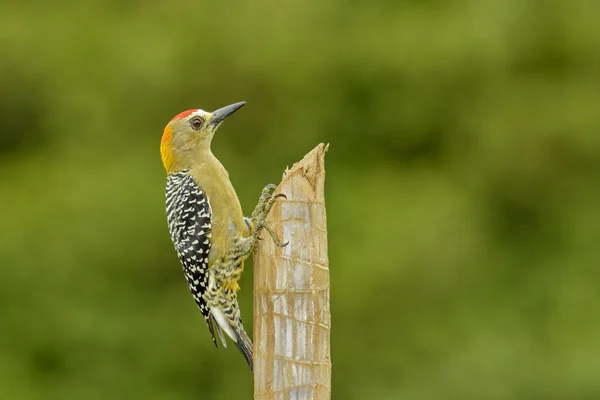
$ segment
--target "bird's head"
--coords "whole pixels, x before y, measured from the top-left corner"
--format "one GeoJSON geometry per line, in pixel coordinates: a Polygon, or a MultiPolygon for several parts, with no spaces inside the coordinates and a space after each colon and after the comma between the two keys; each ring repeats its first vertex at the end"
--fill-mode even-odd
{"type": "Polygon", "coordinates": [[[185,111],[175,116],[167,125],[164,130],[160,147],[163,164],[168,173],[177,171],[189,168],[203,156],[206,152],[210,152],[210,146],[212,138],[214,134],[222,122],[230,115],[246,104],[245,102],[238,102],[211,112],[207,112],[200,109],[194,109],[185,111]]]}

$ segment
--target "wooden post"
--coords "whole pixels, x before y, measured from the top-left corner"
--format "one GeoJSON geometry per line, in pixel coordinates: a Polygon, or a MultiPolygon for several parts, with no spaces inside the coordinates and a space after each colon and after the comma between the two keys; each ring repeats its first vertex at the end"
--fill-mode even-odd
{"type": "Polygon", "coordinates": [[[275,399],[330,399],[331,386],[330,331],[331,324],[326,219],[324,195],[324,156],[328,146],[320,144],[289,170],[284,173],[282,181],[274,193],[285,193],[287,200],[278,201],[271,211],[267,221],[281,240],[290,242],[286,248],[280,248],[275,245],[266,231],[262,234],[263,240],[259,242],[254,254],[254,399],[268,400],[275,399]]]}

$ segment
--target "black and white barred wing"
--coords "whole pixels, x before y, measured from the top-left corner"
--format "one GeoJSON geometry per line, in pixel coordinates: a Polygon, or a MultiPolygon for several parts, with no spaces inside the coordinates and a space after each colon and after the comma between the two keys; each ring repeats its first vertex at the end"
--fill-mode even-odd
{"type": "Polygon", "coordinates": [[[168,225],[172,240],[183,268],[187,282],[194,299],[209,327],[213,341],[216,345],[213,323],[210,313],[203,296],[208,284],[208,256],[211,245],[211,209],[209,201],[202,189],[196,184],[187,170],[179,173],[170,174],[167,179],[166,192],[166,208],[168,225]]]}

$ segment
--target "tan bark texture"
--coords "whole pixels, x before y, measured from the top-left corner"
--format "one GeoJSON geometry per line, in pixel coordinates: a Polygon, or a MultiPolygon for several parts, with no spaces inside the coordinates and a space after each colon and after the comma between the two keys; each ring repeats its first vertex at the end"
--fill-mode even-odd
{"type": "Polygon", "coordinates": [[[330,280],[327,250],[327,235],[324,184],[325,175],[324,158],[327,146],[320,144],[284,174],[282,181],[274,193],[284,193],[288,199],[279,201],[273,208],[268,218],[268,224],[282,241],[290,241],[286,248],[280,248],[275,245],[266,231],[262,234],[263,239],[257,247],[254,254],[254,398],[262,400],[282,399],[330,399],[331,390],[330,330],[331,326],[330,303],[330,280]]]}

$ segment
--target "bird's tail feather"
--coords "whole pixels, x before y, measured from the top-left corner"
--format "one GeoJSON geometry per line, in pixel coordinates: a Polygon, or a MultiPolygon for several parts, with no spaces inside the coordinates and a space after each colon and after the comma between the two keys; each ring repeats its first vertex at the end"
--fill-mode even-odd
{"type": "Polygon", "coordinates": [[[215,330],[219,338],[224,348],[227,348],[227,343],[222,329],[215,319],[212,313],[207,321],[212,338],[214,343],[217,348],[219,347],[216,339],[215,330]]]}
{"type": "Polygon", "coordinates": [[[241,318],[236,304],[235,310],[238,312],[231,318],[227,318],[221,309],[217,307],[211,308],[211,318],[217,332],[225,348],[226,347],[225,340],[223,333],[226,333],[235,343],[238,348],[244,356],[251,370],[253,370],[253,345],[250,338],[244,329],[241,318]]]}
{"type": "Polygon", "coordinates": [[[234,329],[234,331],[236,338],[235,344],[244,356],[252,372],[253,370],[253,345],[251,339],[240,324],[238,328],[234,329]]]}

